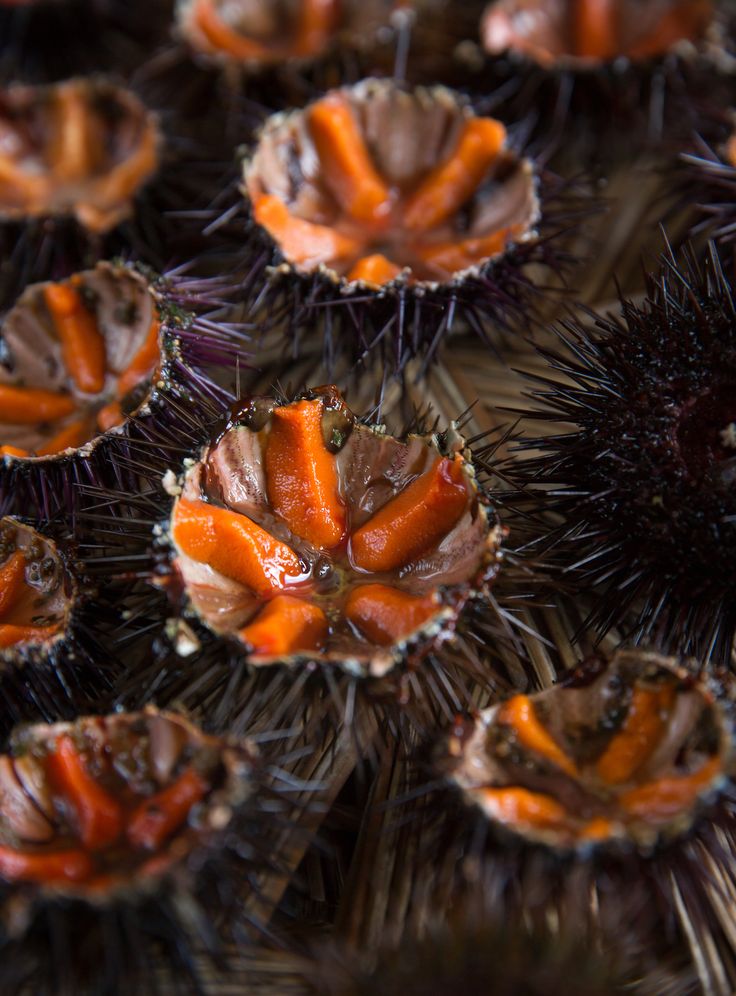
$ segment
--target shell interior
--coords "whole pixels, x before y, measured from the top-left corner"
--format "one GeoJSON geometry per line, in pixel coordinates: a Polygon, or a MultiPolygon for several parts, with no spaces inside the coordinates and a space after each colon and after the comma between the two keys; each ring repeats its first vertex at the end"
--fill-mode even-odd
{"type": "Polygon", "coordinates": [[[191,607],[213,632],[234,637],[248,647],[254,664],[307,657],[381,675],[403,654],[408,641],[442,633],[455,618],[464,599],[494,568],[499,537],[478,494],[471,465],[457,444],[441,451],[434,437],[411,436],[405,442],[357,422],[333,388],[283,406],[262,398],[239,412],[186,473],[169,522],[176,574],[191,607]]]}
{"type": "Polygon", "coordinates": [[[10,517],[0,518],[0,650],[21,649],[30,646],[46,646],[63,637],[73,609],[76,592],[75,585],[52,541],[35,530],[10,517]]]}
{"type": "Polygon", "coordinates": [[[156,120],[132,92],[101,80],[73,80],[42,87],[14,85],[0,92],[0,219],[22,219],[39,217],[74,216],[83,227],[94,233],[106,233],[131,214],[134,197],[158,169],[160,137],[156,120]]]}
{"type": "Polygon", "coordinates": [[[41,724],[20,728],[13,736],[10,753],[0,756],[0,877],[10,883],[25,883],[102,902],[123,890],[145,891],[175,866],[181,865],[199,846],[228,825],[234,809],[249,793],[250,755],[246,749],[206,735],[180,717],[150,709],[142,713],[84,717],[71,723],[41,724]]]}
{"type": "Polygon", "coordinates": [[[724,714],[707,688],[668,659],[636,652],[621,652],[609,663],[586,664],[564,683],[532,696],[518,695],[481,713],[478,719],[453,731],[447,756],[454,781],[490,820],[519,836],[563,849],[585,847],[611,840],[630,842],[646,849],[661,836],[674,836],[690,828],[700,801],[709,797],[728,774],[732,742],[724,714]]]}
{"type": "Polygon", "coordinates": [[[483,44],[488,53],[499,54],[509,50],[531,59],[546,67],[565,63],[577,68],[592,67],[621,58],[638,61],[661,57],[683,41],[697,42],[703,39],[713,19],[714,7],[712,0],[654,0],[644,3],[638,0],[508,0],[502,0],[486,9],[481,28],[483,44]]]}
{"type": "Polygon", "coordinates": [[[408,92],[390,81],[367,80],[355,86],[331,92],[302,111],[276,116],[265,125],[251,161],[245,165],[245,188],[256,220],[275,242],[289,265],[302,274],[326,270],[335,281],[378,288],[397,281],[431,286],[457,279],[506,252],[510,244],[531,238],[540,215],[533,165],[508,148],[505,127],[493,119],[476,117],[457,95],[441,87],[408,92]]]}
{"type": "Polygon", "coordinates": [[[45,458],[85,445],[106,431],[122,424],[148,397],[152,380],[161,361],[161,331],[156,302],[147,279],[131,267],[101,262],[93,269],[79,272],[66,281],[30,285],[3,320],[0,344],[0,452],[11,458],[45,458]]]}

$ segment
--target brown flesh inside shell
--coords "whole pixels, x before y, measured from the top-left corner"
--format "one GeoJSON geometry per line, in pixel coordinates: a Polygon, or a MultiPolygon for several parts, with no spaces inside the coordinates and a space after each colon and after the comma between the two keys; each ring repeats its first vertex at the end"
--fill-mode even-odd
{"type": "Polygon", "coordinates": [[[635,0],[501,0],[487,8],[481,28],[484,47],[490,53],[499,54],[507,50],[519,53],[545,66],[566,62],[583,65],[594,65],[624,57],[635,61],[660,57],[682,41],[697,42],[703,38],[713,18],[712,0],[649,0],[645,3],[635,0]]]}
{"type": "Polygon", "coordinates": [[[411,283],[443,283],[505,252],[509,244],[531,237],[540,213],[532,164],[507,148],[505,128],[493,119],[474,117],[451,92],[441,88],[421,89],[408,93],[389,82],[373,80],[329,94],[303,111],[270,120],[263,131],[252,159],[245,169],[245,186],[256,220],[279,246],[287,262],[303,273],[326,267],[335,278],[380,287],[402,275],[411,283]]]}
{"type": "Polygon", "coordinates": [[[390,667],[408,638],[442,628],[495,557],[498,537],[478,496],[471,469],[458,447],[443,456],[431,438],[414,436],[404,442],[358,423],[333,390],[278,408],[272,402],[236,419],[186,474],[180,499],[175,502],[171,522],[176,571],[191,606],[212,631],[237,637],[250,648],[252,659],[260,663],[305,655],[317,660],[353,663],[376,674],[390,667]]]}
{"type": "Polygon", "coordinates": [[[250,756],[245,749],[208,736],[177,715],[148,710],[143,713],[85,717],[72,723],[42,724],[20,729],[14,737],[9,754],[0,756],[0,877],[6,881],[28,883],[100,899],[121,889],[145,888],[174,865],[180,863],[216,830],[224,829],[232,815],[232,806],[246,798],[250,756]]]}
{"type": "Polygon", "coordinates": [[[701,801],[709,797],[728,771],[730,744],[723,715],[707,688],[665,658],[635,652],[621,652],[607,665],[587,665],[565,683],[532,696],[519,695],[482,713],[478,720],[453,732],[447,762],[455,782],[492,820],[520,836],[567,849],[618,839],[649,848],[661,834],[670,836],[688,830],[701,801]]]}
{"type": "Polygon", "coordinates": [[[145,401],[161,358],[160,327],[156,303],[147,280],[133,269],[104,262],[63,282],[30,285],[7,314],[2,326],[0,361],[0,453],[15,457],[46,457],[85,445],[105,431],[119,425],[145,401]]]}
{"type": "Polygon", "coordinates": [[[31,528],[10,517],[0,518],[0,650],[47,644],[64,634],[73,605],[74,585],[63,564],[53,542],[31,528]]]}
{"type": "Polygon", "coordinates": [[[0,93],[0,217],[11,219],[74,215],[81,225],[94,233],[105,233],[131,214],[134,196],[158,169],[160,135],[154,118],[131,92],[103,81],[70,80],[46,87],[11,86],[0,93]]]}

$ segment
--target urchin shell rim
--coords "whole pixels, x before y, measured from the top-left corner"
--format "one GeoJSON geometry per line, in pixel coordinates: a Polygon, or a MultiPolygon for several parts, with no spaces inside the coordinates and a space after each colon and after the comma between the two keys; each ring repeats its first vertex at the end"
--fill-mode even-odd
{"type": "MultiPolygon", "coordinates": [[[[182,607],[166,621],[168,631],[175,635],[183,623],[185,640],[191,641],[185,652],[178,651],[176,636],[171,640],[174,651],[184,658],[199,649],[201,643],[222,640],[234,651],[234,656],[255,670],[277,668],[318,670],[333,667],[361,679],[381,679],[405,663],[407,671],[415,669],[419,660],[431,653],[452,636],[456,625],[469,602],[482,600],[500,571],[504,555],[503,541],[509,531],[501,523],[491,499],[478,482],[472,453],[452,421],[445,432],[409,433],[402,437],[393,437],[403,441],[418,439],[435,449],[440,456],[453,452],[462,454],[467,476],[487,528],[482,559],[477,572],[463,584],[436,587],[442,604],[428,622],[363,663],[356,658],[321,659],[312,654],[297,653],[278,658],[254,659],[237,635],[215,632],[201,619],[191,604],[185,588],[182,594],[182,607]],[[439,438],[446,435],[453,440],[444,450],[439,438]],[[374,666],[374,659],[385,663],[374,666]]],[[[185,458],[178,476],[168,469],[162,487],[173,500],[167,514],[154,529],[154,539],[160,558],[165,558],[167,578],[171,576],[176,549],[171,536],[170,524],[173,505],[181,491],[189,468],[201,460],[212,443],[208,441],[198,448],[197,455],[185,458]]],[[[274,399],[276,408],[323,396],[317,389],[309,389],[290,399],[274,399]]],[[[378,436],[386,436],[386,425],[365,425],[351,412],[354,421],[378,436]]],[[[164,586],[164,580],[156,580],[154,584],[164,586]]]]}
{"type": "MultiPolygon", "coordinates": [[[[118,718],[132,719],[142,716],[173,717],[176,721],[205,739],[217,739],[223,756],[229,751],[239,756],[233,759],[228,777],[233,779],[233,798],[225,800],[230,810],[228,821],[223,827],[207,827],[205,839],[199,841],[188,852],[145,880],[135,878],[130,882],[120,883],[108,891],[97,893],[90,893],[73,885],[56,885],[0,881],[0,886],[24,899],[31,909],[45,903],[62,901],[79,902],[91,908],[103,909],[126,903],[135,905],[162,891],[168,885],[177,890],[185,890],[209,855],[221,851],[228,838],[230,828],[239,811],[246,807],[256,784],[253,778],[254,769],[259,762],[258,750],[248,737],[236,737],[230,734],[209,734],[174,707],[161,709],[151,704],[146,704],[136,711],[113,712],[108,715],[118,718]],[[248,768],[240,777],[236,772],[241,765],[248,768]]],[[[73,728],[78,723],[97,718],[95,713],[53,723],[31,722],[20,724],[23,729],[58,726],[73,728]]]]}
{"type": "MultiPolygon", "coordinates": [[[[269,278],[275,280],[320,278],[346,298],[369,294],[377,299],[400,296],[408,291],[418,297],[459,288],[469,280],[487,275],[501,260],[509,258],[517,248],[540,241],[539,224],[543,215],[540,177],[531,158],[511,149],[531,186],[532,192],[532,213],[523,235],[509,241],[504,249],[462,270],[454,272],[448,281],[421,280],[409,282],[410,268],[404,267],[398,275],[379,287],[363,279],[349,280],[324,264],[311,271],[304,270],[287,259],[279,245],[265,228],[256,222],[247,188],[247,179],[253,165],[254,154],[262,139],[305,113],[313,101],[303,107],[277,112],[269,116],[257,130],[241,160],[238,190],[244,202],[248,220],[258,232],[263,242],[272,248],[273,261],[266,269],[269,278]]],[[[434,101],[443,100],[454,104],[466,120],[477,117],[470,96],[439,83],[411,86],[395,79],[367,77],[355,83],[342,84],[331,89],[328,93],[348,91],[369,98],[374,92],[393,89],[423,95],[434,101]]]]}
{"type": "MultiPolygon", "coordinates": [[[[721,679],[697,668],[688,667],[684,658],[633,646],[623,646],[608,655],[592,654],[593,659],[605,661],[607,666],[622,657],[641,661],[643,669],[652,664],[670,671],[681,680],[699,683],[702,694],[710,697],[712,706],[717,708],[720,728],[720,755],[723,762],[721,770],[689,810],[654,834],[650,845],[639,844],[626,835],[613,836],[599,840],[580,841],[567,845],[553,842],[546,836],[529,834],[495,820],[487,814],[472,788],[459,784],[451,774],[444,776],[450,791],[461,800],[465,809],[476,813],[478,817],[501,842],[506,841],[530,850],[538,850],[564,860],[574,860],[577,856],[593,860],[610,856],[624,857],[633,853],[646,858],[683,840],[708,819],[708,815],[723,798],[736,777],[736,713],[733,701],[724,694],[721,679]]],[[[469,752],[472,742],[483,738],[495,714],[503,703],[498,702],[471,715],[474,726],[468,746],[462,753],[469,752]]],[[[560,687],[586,667],[590,657],[562,673],[555,685],[536,691],[535,695],[560,687]]],[[[442,737],[443,749],[448,737],[442,737]]]]}

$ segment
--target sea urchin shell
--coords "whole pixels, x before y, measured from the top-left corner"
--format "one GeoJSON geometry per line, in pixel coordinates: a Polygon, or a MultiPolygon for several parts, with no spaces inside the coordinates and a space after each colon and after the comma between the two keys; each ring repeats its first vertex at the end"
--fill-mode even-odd
{"type": "Polygon", "coordinates": [[[587,847],[617,839],[646,849],[661,837],[682,834],[692,823],[700,803],[710,798],[728,773],[731,753],[730,729],[710,692],[687,672],[658,656],[624,651],[607,664],[599,659],[583,666],[557,686],[532,696],[518,695],[481,713],[475,720],[457,726],[447,747],[453,779],[468,799],[500,827],[528,839],[561,849],[587,847]]]}
{"type": "Polygon", "coordinates": [[[47,649],[56,641],[65,638],[69,621],[77,593],[76,583],[67,570],[53,542],[35,530],[13,518],[6,517],[0,520],[0,648],[3,652],[25,650],[30,647],[47,649]]]}
{"type": "Polygon", "coordinates": [[[42,459],[91,443],[143,406],[156,371],[162,361],[162,335],[156,300],[145,277],[132,267],[103,262],[64,281],[34,284],[27,288],[5,318],[2,327],[2,356],[0,364],[0,453],[9,458],[42,459]]]}
{"type": "Polygon", "coordinates": [[[150,709],[143,713],[81,718],[72,723],[38,724],[18,729],[11,742],[11,753],[0,756],[0,878],[29,893],[28,902],[40,894],[81,896],[91,902],[108,903],[119,890],[148,892],[177,866],[185,866],[192,853],[227,826],[233,809],[247,797],[253,753],[247,748],[207,736],[180,717],[150,709]]]}
{"type": "Polygon", "coordinates": [[[84,228],[93,233],[106,233],[131,213],[134,196],[156,171],[159,157],[159,133],[156,121],[131,92],[103,80],[72,80],[46,87],[10,86],[0,96],[0,133],[2,137],[0,200],[0,218],[13,221],[37,217],[75,217],[84,228]]]}
{"type": "Polygon", "coordinates": [[[500,535],[476,485],[460,436],[410,437],[405,443],[357,421],[334,388],[315,390],[300,400],[280,405],[269,399],[255,399],[234,411],[226,427],[186,472],[171,514],[170,532],[175,554],[174,567],[192,610],[213,632],[240,640],[255,665],[302,659],[336,664],[373,675],[384,674],[411,645],[433,643],[451,630],[466,599],[496,574],[500,535]]]}
{"type": "MultiPolygon", "coordinates": [[[[477,117],[460,95],[439,86],[408,92],[389,80],[366,80],[355,86],[332,91],[305,109],[269,118],[244,169],[245,195],[260,235],[252,251],[269,270],[276,298],[265,308],[262,294],[258,302],[268,324],[282,327],[297,345],[300,335],[316,326],[323,332],[328,362],[332,350],[357,359],[377,347],[389,367],[401,369],[411,354],[433,355],[443,336],[463,321],[486,336],[529,297],[523,269],[531,260],[546,261],[537,230],[543,215],[534,165],[508,147],[505,127],[494,119],[477,117]],[[326,329],[339,318],[339,331],[326,329]]],[[[253,272],[248,285],[261,288],[253,272]]]]}
{"type": "Polygon", "coordinates": [[[632,0],[501,0],[489,7],[484,16],[481,32],[485,49],[494,55],[509,50],[529,58],[546,67],[565,65],[577,69],[591,68],[620,58],[637,61],[660,57],[682,41],[698,41],[702,39],[713,19],[714,6],[711,0],[657,0],[645,4],[632,0]]]}

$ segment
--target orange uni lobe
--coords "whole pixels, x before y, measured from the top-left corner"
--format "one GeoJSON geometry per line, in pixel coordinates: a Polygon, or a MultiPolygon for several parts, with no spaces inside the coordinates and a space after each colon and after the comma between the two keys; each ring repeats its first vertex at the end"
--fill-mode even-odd
{"type": "Polygon", "coordinates": [[[456,148],[444,162],[429,172],[413,194],[407,199],[404,210],[404,224],[410,231],[426,231],[448,220],[470,199],[486,176],[492,164],[503,147],[506,139],[506,130],[501,123],[489,118],[471,118],[465,123],[456,148]]]}
{"type": "Polygon", "coordinates": [[[68,881],[73,882],[83,882],[93,874],[93,865],[89,856],[83,850],[73,849],[47,854],[18,851],[6,846],[0,846],[0,877],[10,881],[32,882],[42,884],[68,881]]]}
{"type": "Polygon", "coordinates": [[[433,279],[446,280],[454,274],[479,264],[505,251],[508,243],[523,230],[523,226],[514,225],[485,236],[457,241],[413,245],[410,250],[430,269],[433,279]]]}
{"type": "Polygon", "coordinates": [[[99,429],[104,432],[122,423],[124,419],[123,413],[119,402],[113,401],[99,410],[96,417],[97,424],[99,429]]]}
{"type": "Polygon", "coordinates": [[[309,55],[317,53],[324,48],[338,22],[340,0],[302,0],[294,50],[295,55],[309,55]]]}
{"type": "Polygon", "coordinates": [[[527,749],[541,755],[568,774],[574,777],[577,773],[575,765],[554,740],[537,716],[532,702],[528,696],[517,695],[501,705],[498,712],[498,722],[512,727],[516,734],[519,742],[527,749]]]}
{"type": "Polygon", "coordinates": [[[26,563],[24,554],[16,550],[0,567],[0,618],[6,615],[15,605],[25,586],[25,569],[26,563]]]}
{"type": "Polygon", "coordinates": [[[312,106],[308,113],[309,128],[319,159],[324,182],[345,212],[355,220],[370,225],[387,220],[391,205],[391,193],[374,166],[352,110],[346,99],[336,94],[324,98],[312,106]]]}
{"type": "Polygon", "coordinates": [[[213,48],[231,56],[236,59],[246,61],[252,59],[257,60],[268,58],[271,54],[268,48],[256,41],[245,37],[229,26],[219,15],[216,9],[214,0],[195,0],[194,22],[198,28],[213,48]]]}
{"type": "Polygon", "coordinates": [[[317,606],[290,596],[280,595],[267,604],[252,623],[240,630],[239,637],[252,648],[252,653],[257,655],[280,656],[301,652],[316,652],[321,648],[328,634],[328,622],[322,610],[317,606]]]}
{"type": "Polygon", "coordinates": [[[701,769],[687,776],[662,778],[623,794],[619,800],[622,810],[631,816],[656,823],[668,821],[692,806],[698,798],[717,777],[721,768],[721,758],[715,757],[703,765],[701,769]]]}
{"type": "Polygon", "coordinates": [[[208,788],[207,784],[193,768],[187,768],[172,785],[144,801],[133,813],[127,826],[127,838],[135,848],[151,850],[159,848],[172,833],[176,831],[186,819],[192,807],[203,798],[208,788]]]}
{"type": "Polygon", "coordinates": [[[303,401],[275,409],[265,455],[265,463],[268,497],[273,510],[285,521],[292,533],[319,549],[333,548],[341,542],[346,530],[346,513],[344,505],[339,496],[336,461],[325,445],[322,426],[323,404],[322,400],[303,401]]]}
{"type": "Polygon", "coordinates": [[[0,385],[0,422],[24,425],[51,422],[69,415],[75,410],[75,403],[69,396],[38,389],[0,385]]]}
{"type": "Polygon", "coordinates": [[[484,806],[491,816],[502,823],[513,825],[525,824],[535,827],[559,829],[567,823],[567,814],[564,808],[548,796],[521,788],[486,788],[481,790],[484,806]]]}
{"type": "Polygon", "coordinates": [[[20,458],[28,458],[31,454],[28,450],[10,445],[0,446],[0,455],[5,456],[12,456],[20,458]]]}
{"type": "Polygon", "coordinates": [[[117,390],[117,398],[122,399],[142,381],[151,376],[160,360],[159,336],[160,324],[156,316],[152,321],[145,341],[127,369],[118,377],[117,390]]]}
{"type": "Polygon", "coordinates": [[[389,586],[380,584],[358,586],[349,595],[345,608],[345,614],[348,620],[356,626],[366,638],[379,645],[389,645],[411,634],[436,614],[440,606],[435,594],[424,596],[412,595],[389,586]]]}
{"type": "Polygon", "coordinates": [[[310,222],[290,214],[285,204],[275,195],[260,195],[254,203],[254,216],[257,223],[266,229],[289,261],[310,268],[315,268],[322,264],[335,266],[361,252],[361,244],[355,240],[340,234],[335,229],[310,222]]]}
{"type": "Polygon", "coordinates": [[[290,579],[297,580],[303,573],[298,556],[287,545],[280,542],[246,516],[199,501],[192,501],[182,498],[176,504],[173,523],[173,539],[183,553],[195,560],[209,565],[223,575],[239,582],[261,596],[268,596],[284,587],[290,579]]]}
{"type": "Polygon", "coordinates": [[[47,765],[56,783],[71,805],[76,815],[80,837],[85,847],[94,850],[106,848],[115,842],[120,835],[123,823],[123,812],[118,802],[111,796],[90,776],[70,735],[61,735],[56,744],[56,751],[48,756],[47,765]]]}
{"type": "Polygon", "coordinates": [[[373,517],[353,534],[351,548],[353,564],[359,569],[373,572],[390,571],[403,566],[417,559],[443,538],[457,523],[468,505],[468,492],[462,469],[462,459],[458,456],[454,461],[444,458],[437,460],[431,469],[417,479],[380,509],[373,517]]]}
{"type": "Polygon", "coordinates": [[[86,393],[96,394],[103,390],[105,382],[106,366],[105,344],[94,317],[86,308],[80,294],[68,284],[47,284],[44,289],[45,300],[60,339],[65,364],[78,389],[86,393]]]}
{"type": "Polygon", "coordinates": [[[668,713],[674,699],[674,690],[670,687],[658,690],[635,689],[622,729],[612,739],[596,764],[596,770],[599,777],[609,784],[616,785],[626,783],[650,757],[663,735],[668,713]]]}
{"type": "Polygon", "coordinates": [[[617,56],[617,41],[619,36],[618,23],[618,14],[619,0],[576,0],[572,7],[574,21],[573,26],[574,52],[578,56],[603,60],[617,56]]]}
{"type": "Polygon", "coordinates": [[[71,423],[57,433],[43,446],[37,449],[36,456],[47,456],[57,454],[69,448],[78,448],[88,441],[89,434],[88,430],[89,426],[86,420],[78,420],[71,423]]]}
{"type": "Polygon", "coordinates": [[[385,256],[381,254],[375,254],[359,259],[347,276],[348,281],[361,281],[375,288],[383,286],[396,278],[402,272],[401,268],[392,262],[385,256]]]}

